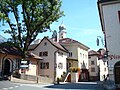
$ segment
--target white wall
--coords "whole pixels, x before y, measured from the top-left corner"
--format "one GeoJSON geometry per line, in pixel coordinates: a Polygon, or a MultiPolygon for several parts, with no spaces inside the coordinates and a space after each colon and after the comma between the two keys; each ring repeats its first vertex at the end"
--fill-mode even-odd
{"type": "Polygon", "coordinates": [[[118,15],[118,11],[120,11],[120,4],[110,4],[112,5],[107,5],[103,6],[104,21],[105,23],[105,29],[107,42],[107,46],[109,51],[109,54],[120,54],[120,49],[117,48],[120,46],[120,37],[119,39],[120,35],[120,25],[118,15]]]}
{"type": "Polygon", "coordinates": [[[92,58],[89,58],[89,75],[92,76],[98,76],[98,71],[99,73],[98,66],[99,66],[98,57],[96,56],[89,56],[92,58]],[[95,72],[91,72],[91,68],[95,68],[95,72]],[[91,65],[91,61],[94,61],[94,65],[91,65]]]}
{"type": "Polygon", "coordinates": [[[107,77],[108,71],[107,62],[103,62],[102,58],[100,61],[99,59],[100,69],[100,81],[102,81],[107,77]],[[106,72],[105,70],[106,67],[106,72]],[[104,77],[104,75],[105,75],[105,76],[104,77]]]}
{"type": "Polygon", "coordinates": [[[56,63],[57,63],[56,74],[56,78],[59,77],[60,78],[64,71],[65,73],[66,71],[66,66],[67,68],[66,64],[67,65],[66,61],[67,55],[67,53],[60,51],[58,51],[63,53],[63,55],[59,55],[59,53],[57,53],[57,57],[55,58],[57,58],[56,63]],[[61,62],[63,67],[61,68],[60,69],[58,65],[60,64],[61,62]]]}
{"type": "MultiPolygon", "coordinates": [[[[108,55],[120,55],[120,48],[119,50],[120,46],[120,25],[118,15],[118,11],[120,11],[120,3],[115,3],[117,4],[113,3],[115,4],[103,5],[102,10],[103,8],[103,15],[105,26],[106,38],[107,44],[107,48],[109,52],[108,51],[108,55]]],[[[114,57],[111,61],[110,59],[108,63],[109,65],[109,75],[112,80],[114,80],[114,66],[117,61],[120,61],[120,59],[114,59],[114,57]]]]}
{"type": "MultiPolygon", "coordinates": [[[[70,45],[66,44],[68,45],[62,45],[65,46],[66,49],[70,52],[72,52],[72,57],[71,58],[75,59],[79,59],[78,58],[77,54],[78,56],[77,46],[73,44],[68,44],[70,45]]],[[[69,53],[68,56],[69,58],[69,53]]]]}
{"type": "Polygon", "coordinates": [[[37,70],[36,66],[37,68],[36,64],[32,64],[34,63],[30,64],[29,65],[29,70],[27,71],[26,72],[27,75],[32,75],[36,76],[36,68],[37,70]]]}
{"type": "MultiPolygon", "coordinates": [[[[85,50],[79,46],[79,44],[71,44],[69,45],[67,44],[67,45],[64,45],[66,49],[66,47],[69,52],[72,52],[72,57],[69,58],[72,58],[78,60],[78,67],[80,67],[81,68],[81,63],[83,63],[83,60],[84,60],[86,67],[88,69],[88,51],[87,50],[85,50]],[[80,55],[81,52],[82,56],[80,55]],[[84,58],[83,55],[84,55],[84,58]]],[[[69,57],[69,56],[68,57],[69,57]]]]}
{"type": "Polygon", "coordinates": [[[63,73],[64,70],[66,73],[66,63],[67,53],[64,52],[59,50],[59,52],[62,52],[63,54],[63,56],[58,55],[58,49],[52,45],[49,41],[44,39],[37,48],[33,51],[32,52],[37,55],[39,56],[39,52],[48,51],[48,56],[43,56],[42,58],[44,59],[40,61],[43,62],[49,62],[49,69],[40,69],[39,73],[40,71],[40,75],[44,76],[48,76],[53,79],[54,79],[55,70],[54,67],[55,66],[57,71],[56,72],[56,77],[60,77],[63,73]],[[58,67],[57,67],[59,62],[63,63],[63,69],[60,69],[59,71],[58,67]],[[44,44],[46,41],[47,43],[47,44],[45,47],[44,44]]]}
{"type": "MultiPolygon", "coordinates": [[[[39,52],[48,51],[48,56],[43,56],[42,58],[44,59],[40,62],[49,62],[49,69],[40,69],[40,75],[45,76],[49,76],[50,78],[54,78],[54,52],[58,49],[54,48],[54,46],[49,43],[48,40],[43,40],[45,41],[42,41],[40,45],[33,51],[32,52],[37,55],[39,56],[39,52]],[[44,44],[46,41],[47,43],[47,44],[45,47],[44,44]]],[[[40,67],[39,66],[39,68],[40,68],[40,67]]]]}
{"type": "Polygon", "coordinates": [[[78,50],[76,51],[78,51],[78,55],[79,67],[81,67],[81,65],[83,62],[83,60],[85,64],[87,69],[88,69],[88,51],[85,50],[79,47],[78,46],[78,50]]]}

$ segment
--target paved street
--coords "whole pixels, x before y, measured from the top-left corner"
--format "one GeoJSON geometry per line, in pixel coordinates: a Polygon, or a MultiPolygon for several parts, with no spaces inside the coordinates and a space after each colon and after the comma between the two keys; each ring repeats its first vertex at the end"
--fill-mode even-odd
{"type": "Polygon", "coordinates": [[[26,84],[18,83],[14,83],[7,81],[0,81],[0,90],[62,90],[60,89],[64,90],[67,89],[71,90],[72,89],[87,90],[97,90],[95,89],[100,90],[104,90],[101,85],[100,85],[95,82],[86,82],[72,83],[62,83],[58,85],[50,84],[26,84]]]}

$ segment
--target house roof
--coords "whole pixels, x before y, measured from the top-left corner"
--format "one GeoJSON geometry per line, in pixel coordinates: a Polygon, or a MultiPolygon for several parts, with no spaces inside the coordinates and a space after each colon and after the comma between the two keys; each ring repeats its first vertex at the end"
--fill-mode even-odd
{"type": "Polygon", "coordinates": [[[103,12],[101,6],[101,4],[107,3],[108,4],[120,3],[120,0],[98,0],[97,4],[98,6],[98,10],[100,18],[102,30],[105,35],[105,29],[103,17],[103,12]]]}
{"type": "Polygon", "coordinates": [[[33,44],[29,46],[29,50],[32,50],[36,48],[38,44],[33,44]]]}
{"type": "Polygon", "coordinates": [[[6,46],[0,45],[0,53],[13,55],[19,55],[19,56],[23,54],[16,48],[12,46],[8,46],[4,45],[6,46]]]}
{"type": "MultiPolygon", "coordinates": [[[[22,55],[22,52],[15,47],[11,46],[9,46],[3,45],[5,46],[1,45],[0,46],[0,53],[5,54],[13,55],[20,56],[22,55]]],[[[28,53],[27,56],[28,58],[41,59],[42,59],[42,58],[32,53],[28,53]]]]}
{"type": "Polygon", "coordinates": [[[92,50],[91,49],[88,53],[89,56],[99,55],[99,52],[92,50]]]}
{"type": "Polygon", "coordinates": [[[49,39],[46,37],[44,37],[39,44],[36,44],[30,45],[29,50],[33,50],[37,48],[44,39],[48,40],[53,46],[63,51],[68,52],[68,50],[63,46],[59,43],[55,41],[51,40],[53,39],[49,39]]]}
{"type": "Polygon", "coordinates": [[[61,44],[75,44],[76,43],[80,45],[85,48],[89,49],[90,48],[85,45],[73,39],[69,38],[62,38],[64,39],[60,39],[59,42],[61,44]]]}
{"type": "Polygon", "coordinates": [[[116,1],[120,1],[118,0],[99,0],[97,1],[101,3],[103,2],[107,2],[116,1]]]}
{"type": "Polygon", "coordinates": [[[32,58],[40,60],[44,59],[43,58],[36,55],[32,53],[28,53],[27,57],[28,55],[28,58],[32,58]]]}

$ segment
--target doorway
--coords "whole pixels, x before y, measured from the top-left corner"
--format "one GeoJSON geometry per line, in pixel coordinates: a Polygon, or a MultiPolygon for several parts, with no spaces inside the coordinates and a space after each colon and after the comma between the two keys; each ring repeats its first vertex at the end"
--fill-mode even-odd
{"type": "Polygon", "coordinates": [[[120,62],[117,62],[114,67],[115,80],[116,85],[117,84],[120,84],[120,62]]]}
{"type": "Polygon", "coordinates": [[[11,72],[11,61],[8,59],[7,58],[4,62],[3,73],[4,76],[10,76],[11,72]]]}

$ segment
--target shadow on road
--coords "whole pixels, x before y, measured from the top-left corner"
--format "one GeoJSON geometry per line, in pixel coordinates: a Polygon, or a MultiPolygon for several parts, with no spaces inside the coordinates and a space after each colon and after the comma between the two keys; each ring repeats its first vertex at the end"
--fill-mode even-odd
{"type": "Polygon", "coordinates": [[[64,84],[56,84],[48,86],[45,86],[45,88],[49,88],[58,89],[83,89],[96,90],[96,89],[99,90],[103,90],[103,89],[100,85],[96,84],[92,84],[78,83],[66,83],[64,84]]]}

